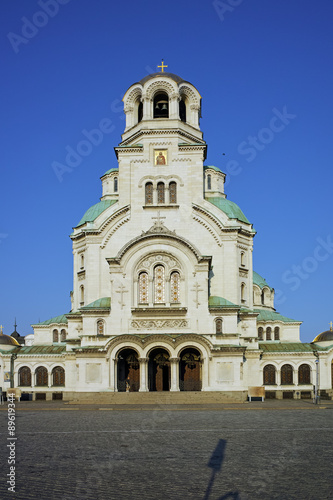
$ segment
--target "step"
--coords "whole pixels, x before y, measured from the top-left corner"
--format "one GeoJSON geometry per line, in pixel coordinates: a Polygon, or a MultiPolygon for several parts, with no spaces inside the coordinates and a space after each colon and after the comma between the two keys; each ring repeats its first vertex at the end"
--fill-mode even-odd
{"type": "Polygon", "coordinates": [[[128,404],[184,404],[188,405],[195,404],[212,404],[237,402],[241,403],[247,400],[247,391],[219,391],[213,392],[209,391],[205,392],[188,392],[182,391],[180,392],[123,392],[119,392],[77,393],[64,393],[63,396],[64,401],[68,401],[72,403],[87,404],[117,404],[121,405],[128,404]]]}

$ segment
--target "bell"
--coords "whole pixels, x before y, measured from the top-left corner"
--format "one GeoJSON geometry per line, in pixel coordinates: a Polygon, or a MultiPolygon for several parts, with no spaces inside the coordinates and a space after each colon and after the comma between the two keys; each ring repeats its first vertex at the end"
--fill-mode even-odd
{"type": "Polygon", "coordinates": [[[159,110],[159,103],[156,103],[155,108],[157,110],[159,110]]]}
{"type": "Polygon", "coordinates": [[[162,111],[166,111],[167,109],[167,104],[163,104],[162,107],[162,111]]]}

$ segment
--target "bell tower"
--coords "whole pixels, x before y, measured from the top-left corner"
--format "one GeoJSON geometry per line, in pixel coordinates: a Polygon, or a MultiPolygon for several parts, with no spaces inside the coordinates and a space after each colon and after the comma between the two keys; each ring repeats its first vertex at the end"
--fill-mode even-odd
{"type": "Polygon", "coordinates": [[[144,206],[151,205],[155,208],[165,206],[171,201],[173,205],[187,204],[203,198],[203,165],[207,149],[199,123],[201,112],[201,97],[197,89],[178,75],[163,71],[167,67],[162,60],[161,72],[151,74],[130,86],[123,98],[126,124],[121,143],[115,149],[119,164],[119,199],[120,205],[130,204],[132,209],[136,207],[139,211],[144,206]]]}

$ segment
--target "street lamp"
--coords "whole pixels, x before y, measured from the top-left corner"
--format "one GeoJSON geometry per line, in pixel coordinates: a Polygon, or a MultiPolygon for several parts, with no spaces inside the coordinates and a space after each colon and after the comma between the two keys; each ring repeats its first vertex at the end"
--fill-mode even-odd
{"type": "Polygon", "coordinates": [[[319,360],[318,357],[315,361],[316,365],[316,377],[315,394],[315,404],[319,404],[320,400],[320,396],[319,381],[319,360]]]}

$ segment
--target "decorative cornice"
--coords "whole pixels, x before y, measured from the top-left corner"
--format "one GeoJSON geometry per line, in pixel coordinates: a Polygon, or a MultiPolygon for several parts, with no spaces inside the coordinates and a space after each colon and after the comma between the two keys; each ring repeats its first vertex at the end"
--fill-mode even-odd
{"type": "MultiPolygon", "coordinates": [[[[179,129],[169,129],[145,130],[141,129],[133,135],[121,143],[122,145],[126,145],[131,142],[136,141],[140,137],[144,135],[160,135],[167,136],[165,135],[180,136],[185,137],[190,140],[195,141],[199,144],[201,140],[195,136],[183,130],[178,128],[179,129]]],[[[207,147],[206,143],[202,139],[202,145],[207,147]]]]}

